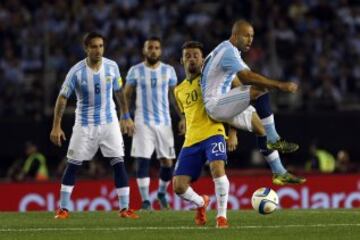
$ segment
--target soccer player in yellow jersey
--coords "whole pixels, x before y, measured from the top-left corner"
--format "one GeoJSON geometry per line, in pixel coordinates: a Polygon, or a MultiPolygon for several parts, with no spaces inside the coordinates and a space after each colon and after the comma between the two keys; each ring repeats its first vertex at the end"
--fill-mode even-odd
{"type": "MultiPolygon", "coordinates": [[[[228,226],[226,215],[229,187],[229,181],[225,173],[225,163],[227,159],[226,151],[225,130],[222,123],[216,122],[209,117],[207,113],[201,96],[200,77],[201,68],[203,63],[203,48],[200,42],[189,41],[184,44],[182,48],[182,57],[181,61],[185,69],[186,79],[174,89],[179,108],[185,113],[186,130],[185,137],[185,141],[180,153],[175,167],[173,184],[175,193],[183,199],[193,202],[197,207],[195,222],[198,225],[203,225],[207,222],[206,213],[206,208],[209,203],[209,197],[205,195],[200,196],[191,188],[190,183],[197,180],[200,175],[203,166],[208,160],[211,172],[215,185],[215,189],[217,201],[217,222],[216,226],[220,228],[227,228],[228,226]]],[[[181,131],[185,131],[184,127],[181,131]]]]}

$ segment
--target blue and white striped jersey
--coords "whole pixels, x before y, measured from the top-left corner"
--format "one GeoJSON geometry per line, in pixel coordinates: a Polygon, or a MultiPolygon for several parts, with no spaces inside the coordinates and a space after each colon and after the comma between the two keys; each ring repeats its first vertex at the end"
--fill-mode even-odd
{"type": "Polygon", "coordinates": [[[171,125],[168,93],[169,91],[169,87],[174,87],[177,83],[177,79],[175,71],[173,67],[167,64],[161,62],[156,69],[149,68],[143,63],[132,66],[129,71],[126,78],[126,84],[136,87],[136,101],[135,122],[143,123],[149,126],[152,125],[171,125]]]}
{"type": "Polygon", "coordinates": [[[98,72],[96,72],[86,65],[86,59],[79,62],[70,69],[62,86],[60,94],[68,99],[75,90],[77,101],[75,124],[81,124],[82,126],[95,125],[99,125],[109,123],[113,121],[118,121],[117,114],[115,108],[115,104],[113,100],[113,91],[121,90],[122,84],[119,68],[115,62],[106,58],[102,58],[102,64],[98,72]]]}
{"type": "Polygon", "coordinates": [[[237,72],[250,69],[247,65],[242,59],[239,50],[228,41],[223,41],[206,57],[202,71],[201,78],[201,85],[203,98],[205,105],[209,99],[218,97],[225,94],[230,91],[232,82],[237,72]]]}

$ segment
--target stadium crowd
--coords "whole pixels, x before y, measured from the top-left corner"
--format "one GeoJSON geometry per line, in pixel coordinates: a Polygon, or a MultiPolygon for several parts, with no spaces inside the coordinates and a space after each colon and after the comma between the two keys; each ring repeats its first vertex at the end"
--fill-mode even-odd
{"type": "Polygon", "coordinates": [[[69,1],[59,0],[53,1],[5,0],[0,2],[0,117],[26,116],[35,119],[41,119],[44,115],[52,113],[48,109],[54,102],[59,88],[69,67],[82,58],[84,54],[80,44],[83,33],[93,30],[99,31],[107,37],[106,56],[117,61],[124,78],[129,67],[141,60],[141,48],[144,38],[151,36],[160,36],[163,41],[163,60],[174,66],[180,80],[184,75],[179,64],[180,46],[184,41],[193,39],[203,42],[207,51],[229,36],[231,23],[240,17],[250,20],[255,26],[256,36],[252,50],[244,56],[249,66],[270,77],[301,83],[301,91],[295,96],[282,95],[276,96],[275,106],[288,110],[337,109],[356,109],[360,94],[360,5],[350,0],[298,0],[292,1],[286,0],[276,1],[244,0],[240,2],[235,0],[213,1],[189,0],[168,1],[164,0],[119,0],[109,1],[103,0],[91,1],[81,0],[69,1]]]}

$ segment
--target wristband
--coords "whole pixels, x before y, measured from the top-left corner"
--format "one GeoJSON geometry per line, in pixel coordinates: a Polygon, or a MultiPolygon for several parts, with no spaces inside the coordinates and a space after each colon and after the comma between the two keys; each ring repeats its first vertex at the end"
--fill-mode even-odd
{"type": "Polygon", "coordinates": [[[131,118],[130,113],[128,112],[124,114],[122,114],[121,119],[123,120],[127,120],[131,118]]]}

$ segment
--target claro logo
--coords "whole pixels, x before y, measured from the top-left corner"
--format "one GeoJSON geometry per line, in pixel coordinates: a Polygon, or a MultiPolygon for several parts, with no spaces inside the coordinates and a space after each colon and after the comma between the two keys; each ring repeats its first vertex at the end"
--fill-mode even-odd
{"type": "Polygon", "coordinates": [[[290,206],[292,208],[347,208],[358,207],[360,204],[360,191],[355,191],[347,193],[341,192],[328,193],[324,192],[310,192],[308,187],[303,187],[298,191],[292,188],[288,187],[284,187],[277,190],[278,195],[280,200],[280,203],[287,202],[286,206],[290,206]]]}
{"type": "MultiPolygon", "coordinates": [[[[305,186],[299,189],[295,189],[290,187],[282,187],[277,190],[281,206],[288,208],[351,208],[360,206],[360,191],[342,192],[333,192],[331,193],[319,191],[313,191],[305,186]]],[[[109,189],[105,186],[101,186],[100,193],[92,197],[83,197],[73,198],[70,210],[74,211],[88,211],[103,210],[108,211],[118,209],[118,203],[116,190],[109,189]]],[[[44,194],[29,193],[23,196],[20,201],[17,209],[22,212],[30,210],[41,210],[54,211],[58,206],[58,200],[53,192],[48,192],[44,194]]],[[[252,191],[247,184],[242,184],[238,185],[232,184],[229,197],[229,209],[250,208],[250,199],[252,191]]],[[[175,210],[181,210],[194,208],[191,204],[180,199],[175,194],[167,195],[175,210]]],[[[212,209],[216,207],[216,196],[210,196],[212,209]]],[[[152,191],[150,195],[151,202],[155,203],[156,197],[156,191],[152,191]]]]}
{"type": "MultiPolygon", "coordinates": [[[[93,198],[83,197],[85,198],[78,198],[71,201],[71,206],[69,210],[83,211],[86,210],[90,211],[101,210],[110,211],[118,207],[118,203],[117,199],[116,190],[108,190],[106,186],[100,187],[100,196],[93,198]]],[[[37,193],[27,193],[20,201],[18,211],[24,212],[34,208],[41,210],[54,211],[59,205],[57,200],[56,202],[54,193],[48,193],[44,196],[37,193]]]]}

